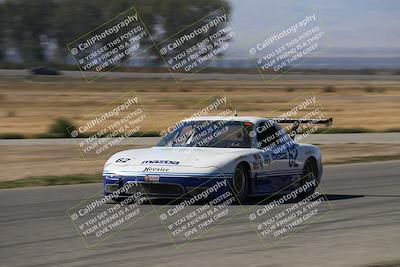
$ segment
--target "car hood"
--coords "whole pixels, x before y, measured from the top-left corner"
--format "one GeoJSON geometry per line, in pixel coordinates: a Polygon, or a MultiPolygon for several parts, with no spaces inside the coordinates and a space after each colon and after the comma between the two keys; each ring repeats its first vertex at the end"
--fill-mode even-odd
{"type": "Polygon", "coordinates": [[[149,170],[159,170],[168,169],[168,171],[181,171],[183,172],[193,168],[214,168],[214,170],[223,168],[227,164],[244,156],[250,154],[255,154],[259,150],[251,148],[247,149],[241,148],[218,148],[190,147],[186,148],[180,147],[151,147],[153,148],[127,150],[116,153],[105,163],[105,170],[109,172],[125,170],[132,171],[143,171],[150,167],[155,167],[149,170]]]}

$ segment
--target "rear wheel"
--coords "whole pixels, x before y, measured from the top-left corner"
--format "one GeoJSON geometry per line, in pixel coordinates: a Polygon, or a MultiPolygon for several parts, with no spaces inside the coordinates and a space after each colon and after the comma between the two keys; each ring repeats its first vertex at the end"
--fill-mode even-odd
{"type": "Polygon", "coordinates": [[[307,187],[306,191],[304,191],[300,194],[299,195],[300,198],[304,198],[309,196],[314,193],[315,190],[318,184],[317,183],[317,178],[318,172],[317,167],[313,159],[308,159],[305,163],[303,169],[303,171],[301,181],[299,187],[303,187],[301,186],[307,187]]]}
{"type": "Polygon", "coordinates": [[[248,188],[248,172],[246,168],[243,164],[239,164],[235,169],[235,171],[232,179],[232,183],[231,187],[235,197],[240,201],[240,202],[245,200],[247,196],[248,188]]]}

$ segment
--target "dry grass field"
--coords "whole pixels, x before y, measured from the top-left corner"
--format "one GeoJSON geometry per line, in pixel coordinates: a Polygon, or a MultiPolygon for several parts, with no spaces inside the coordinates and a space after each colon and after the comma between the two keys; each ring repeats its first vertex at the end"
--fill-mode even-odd
{"type": "MultiPolygon", "coordinates": [[[[106,159],[99,157],[83,157],[75,145],[62,145],[50,146],[52,145],[38,146],[34,145],[30,146],[12,146],[2,145],[0,151],[0,157],[2,160],[1,166],[7,166],[7,168],[2,168],[0,175],[0,181],[9,181],[28,177],[53,176],[59,176],[75,174],[92,174],[101,173],[104,164],[106,159]]],[[[400,158],[400,146],[394,146],[390,144],[330,144],[328,145],[319,145],[322,152],[324,164],[349,163],[359,161],[363,161],[385,159],[391,159],[400,158]]],[[[140,148],[140,146],[125,146],[118,149],[121,150],[135,148],[140,148]]]]}
{"type": "Polygon", "coordinates": [[[315,96],[325,115],[334,117],[334,127],[354,128],[359,127],[380,131],[392,128],[400,128],[400,83],[396,80],[374,80],[372,75],[372,80],[327,80],[276,80],[267,84],[260,80],[229,80],[187,81],[179,83],[169,79],[121,79],[103,78],[91,83],[86,83],[82,79],[58,77],[12,78],[0,77],[0,134],[9,133],[19,133],[29,136],[47,132],[49,127],[56,118],[63,117],[72,121],[77,125],[115,107],[124,101],[121,95],[136,95],[142,104],[148,119],[143,122],[142,130],[159,130],[203,108],[217,97],[226,96],[230,104],[229,107],[237,109],[240,115],[276,116],[294,107],[308,97],[315,96]]]}

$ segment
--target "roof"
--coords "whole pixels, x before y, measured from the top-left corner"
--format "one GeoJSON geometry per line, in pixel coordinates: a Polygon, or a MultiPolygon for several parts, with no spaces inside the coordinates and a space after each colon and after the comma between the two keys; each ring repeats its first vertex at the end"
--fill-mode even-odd
{"type": "Polygon", "coordinates": [[[268,120],[268,119],[260,117],[248,116],[201,116],[203,117],[199,117],[189,118],[182,121],[220,121],[218,120],[226,121],[230,120],[232,121],[251,122],[255,124],[261,121],[265,121],[268,120]]]}

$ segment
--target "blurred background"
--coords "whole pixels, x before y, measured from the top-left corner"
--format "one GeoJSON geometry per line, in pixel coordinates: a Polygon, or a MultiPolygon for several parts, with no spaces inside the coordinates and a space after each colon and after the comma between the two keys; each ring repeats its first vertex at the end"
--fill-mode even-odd
{"type": "MultiPolygon", "coordinates": [[[[399,43],[400,39],[398,21],[400,2],[392,0],[338,1],[329,3],[313,0],[299,2],[287,1],[272,1],[252,0],[248,1],[232,0],[195,1],[172,0],[158,1],[154,0],[144,1],[115,0],[117,1],[89,0],[84,2],[76,0],[55,1],[47,0],[28,1],[16,0],[12,1],[2,0],[0,6],[0,36],[1,40],[0,53],[1,68],[25,68],[44,64],[66,69],[77,69],[67,48],[67,44],[134,6],[137,10],[155,41],[159,41],[171,36],[205,16],[221,7],[228,11],[229,23],[237,34],[233,50],[229,57],[222,60],[215,65],[230,68],[253,68],[248,56],[247,47],[253,45],[264,37],[291,25],[302,17],[315,13],[319,24],[327,33],[329,40],[320,47],[321,51],[305,64],[298,66],[302,68],[359,70],[363,69],[376,70],[396,70],[400,68],[399,54],[400,50],[399,43]]],[[[155,50],[149,50],[143,60],[136,60],[127,64],[145,67],[162,65],[155,50]]]]}

